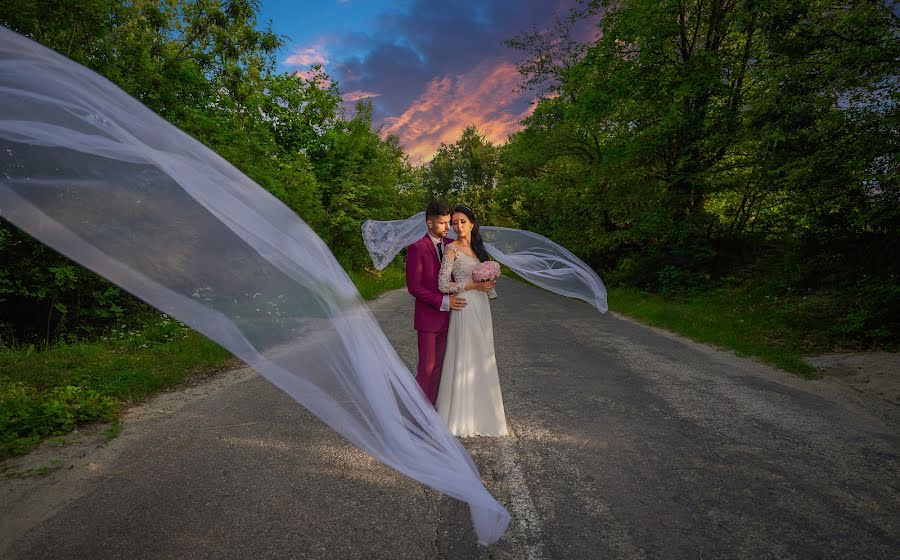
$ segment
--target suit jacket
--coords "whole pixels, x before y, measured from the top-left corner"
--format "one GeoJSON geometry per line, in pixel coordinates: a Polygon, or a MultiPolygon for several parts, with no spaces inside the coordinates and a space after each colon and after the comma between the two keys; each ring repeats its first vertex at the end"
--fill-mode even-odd
{"type": "MultiPolygon", "coordinates": [[[[450,313],[440,309],[445,294],[441,293],[438,288],[438,277],[441,263],[430,235],[426,234],[423,238],[415,242],[407,248],[406,265],[406,279],[408,292],[415,297],[414,328],[419,331],[434,332],[448,330],[450,313]]],[[[445,246],[453,241],[444,237],[443,242],[445,246]]]]}

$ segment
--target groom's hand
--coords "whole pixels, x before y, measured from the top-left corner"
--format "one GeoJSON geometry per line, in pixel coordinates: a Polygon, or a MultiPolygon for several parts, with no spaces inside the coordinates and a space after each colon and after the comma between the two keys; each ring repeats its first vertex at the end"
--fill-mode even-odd
{"type": "Polygon", "coordinates": [[[456,311],[463,309],[467,303],[465,299],[461,297],[454,294],[450,294],[449,299],[450,309],[456,311]]]}

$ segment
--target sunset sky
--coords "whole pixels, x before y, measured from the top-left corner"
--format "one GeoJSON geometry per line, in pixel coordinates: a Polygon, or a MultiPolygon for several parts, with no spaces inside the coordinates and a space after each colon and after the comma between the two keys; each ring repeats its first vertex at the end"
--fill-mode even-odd
{"type": "Polygon", "coordinates": [[[272,20],[275,32],[288,37],[287,46],[279,58],[280,70],[301,72],[318,62],[337,81],[346,102],[371,96],[377,124],[387,133],[397,134],[414,164],[429,160],[441,142],[453,143],[467,125],[474,124],[493,143],[505,142],[509,134],[519,128],[518,122],[530,113],[530,93],[518,93],[521,78],[515,66],[523,54],[503,46],[503,41],[535,26],[543,30],[553,24],[554,14],[565,15],[575,0],[486,0],[482,1],[404,0],[264,0],[262,18],[272,20]]]}

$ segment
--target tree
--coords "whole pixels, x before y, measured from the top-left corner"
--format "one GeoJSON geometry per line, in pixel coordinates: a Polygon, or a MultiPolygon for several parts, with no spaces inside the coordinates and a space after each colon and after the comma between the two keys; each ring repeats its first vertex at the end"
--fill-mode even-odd
{"type": "Polygon", "coordinates": [[[417,212],[421,203],[421,194],[415,187],[414,173],[396,137],[382,138],[380,132],[372,123],[372,104],[369,99],[357,102],[353,118],[339,121],[322,136],[321,149],[310,154],[317,179],[322,189],[322,200],[328,221],[328,232],[324,237],[335,252],[340,262],[347,268],[361,268],[369,264],[370,260],[361,239],[361,224],[367,219],[389,219],[397,214],[407,216],[417,212]]]}
{"type": "Polygon", "coordinates": [[[570,34],[558,26],[556,37],[531,34],[510,43],[525,50],[524,84],[548,82],[554,86],[502,151],[501,193],[510,217],[573,247],[582,257],[607,271],[607,278],[673,292],[765,268],[770,283],[797,288],[837,290],[867,317],[846,329],[866,330],[864,323],[887,324],[883,309],[898,310],[897,265],[882,256],[897,250],[895,230],[898,222],[897,101],[898,19],[886,3],[857,1],[837,5],[819,0],[712,0],[691,3],[680,0],[603,1],[590,2],[588,13],[600,14],[598,38],[578,48],[567,46],[570,34]]]}
{"type": "Polygon", "coordinates": [[[446,199],[451,205],[457,202],[465,204],[471,208],[482,223],[496,224],[499,216],[498,201],[495,196],[499,177],[499,149],[491,143],[473,126],[468,126],[462,133],[459,139],[451,145],[442,144],[430,163],[425,166],[423,177],[423,185],[432,198],[446,199]]]}

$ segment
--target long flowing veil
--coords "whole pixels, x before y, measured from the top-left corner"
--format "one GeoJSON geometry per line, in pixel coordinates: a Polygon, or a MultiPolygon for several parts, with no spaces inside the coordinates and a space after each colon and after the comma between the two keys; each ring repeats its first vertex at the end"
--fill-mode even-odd
{"type": "MultiPolygon", "coordinates": [[[[488,253],[495,259],[529,282],[558,294],[584,300],[603,312],[608,310],[606,288],[596,272],[574,254],[551,240],[536,233],[516,229],[481,225],[480,230],[488,253]]],[[[424,211],[405,219],[385,221],[368,220],[361,225],[363,239],[375,267],[380,270],[386,267],[402,249],[424,236],[427,231],[424,211]]]]}
{"type": "Polygon", "coordinates": [[[297,400],[344,437],[389,466],[448,495],[468,502],[479,541],[485,544],[496,542],[508,526],[509,514],[485,489],[473,460],[430,405],[326,245],[292,211],[213,152],[162,119],[101,76],[0,25],[0,215],[34,237],[216,341],[297,400]]]}

